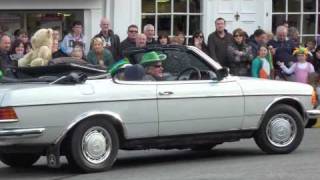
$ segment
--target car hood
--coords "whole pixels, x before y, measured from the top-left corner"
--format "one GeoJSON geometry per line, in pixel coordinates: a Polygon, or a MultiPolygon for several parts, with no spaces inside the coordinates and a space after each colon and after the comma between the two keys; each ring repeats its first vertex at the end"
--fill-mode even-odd
{"type": "Polygon", "coordinates": [[[312,86],[311,86],[307,84],[292,82],[275,80],[270,80],[257,78],[245,77],[237,77],[237,79],[239,83],[242,88],[244,95],[312,95],[313,90],[312,86]]]}

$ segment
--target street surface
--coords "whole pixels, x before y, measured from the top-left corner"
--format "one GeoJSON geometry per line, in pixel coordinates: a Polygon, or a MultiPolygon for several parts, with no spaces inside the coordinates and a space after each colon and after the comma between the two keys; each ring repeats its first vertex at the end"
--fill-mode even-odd
{"type": "Polygon", "coordinates": [[[11,169],[0,162],[0,179],[29,180],[216,180],[265,180],[269,179],[274,180],[320,180],[320,129],[315,128],[313,129],[306,129],[304,140],[297,150],[290,154],[286,155],[268,155],[259,150],[252,139],[244,140],[232,143],[228,143],[215,147],[213,150],[204,152],[195,152],[188,150],[175,150],[165,151],[157,150],[135,151],[120,151],[119,157],[114,166],[110,171],[92,174],[79,174],[73,171],[68,167],[64,158],[63,159],[64,165],[59,169],[51,169],[46,166],[46,159],[42,158],[36,163],[34,167],[27,169],[11,169]]]}

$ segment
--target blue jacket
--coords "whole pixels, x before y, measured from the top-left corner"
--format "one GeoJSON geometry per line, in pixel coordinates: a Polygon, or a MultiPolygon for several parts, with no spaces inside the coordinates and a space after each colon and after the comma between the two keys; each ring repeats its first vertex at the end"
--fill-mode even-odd
{"type": "Polygon", "coordinates": [[[62,52],[63,52],[68,55],[70,56],[71,53],[73,49],[74,43],[74,42],[78,41],[82,42],[84,46],[84,51],[85,49],[85,38],[82,34],[79,40],[76,40],[74,36],[70,33],[66,35],[61,43],[61,48],[62,52]]]}

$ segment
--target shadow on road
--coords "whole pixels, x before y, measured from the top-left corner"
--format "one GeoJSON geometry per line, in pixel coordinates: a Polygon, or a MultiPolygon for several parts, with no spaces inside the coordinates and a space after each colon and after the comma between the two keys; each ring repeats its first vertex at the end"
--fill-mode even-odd
{"type": "MultiPolygon", "coordinates": [[[[200,151],[182,150],[156,151],[152,150],[140,151],[121,151],[121,155],[115,163],[111,171],[119,171],[130,168],[130,169],[137,168],[145,166],[158,166],[175,164],[194,163],[208,161],[212,161],[212,163],[219,163],[222,161],[228,161],[243,160],[245,161],[249,159],[258,156],[269,156],[257,149],[251,148],[246,149],[244,148],[234,148],[230,149],[226,148],[219,148],[208,151],[200,151]]],[[[30,178],[35,179],[42,179],[48,177],[59,177],[52,179],[58,180],[76,176],[80,174],[73,170],[67,165],[65,161],[61,168],[57,169],[51,169],[46,166],[45,162],[42,157],[41,162],[30,168],[24,169],[15,169],[7,167],[7,166],[0,168],[0,176],[5,177],[8,179],[14,179],[18,177],[30,178]]]]}
{"type": "Polygon", "coordinates": [[[119,158],[115,163],[113,169],[134,168],[141,166],[149,166],[163,164],[168,164],[173,163],[175,164],[192,162],[196,163],[197,162],[210,161],[219,163],[220,161],[237,160],[242,159],[246,159],[249,157],[264,156],[268,156],[261,151],[257,149],[214,149],[207,151],[193,151],[189,150],[171,151],[168,152],[164,151],[160,151],[164,153],[152,154],[147,151],[143,155],[131,157],[119,158]]]}

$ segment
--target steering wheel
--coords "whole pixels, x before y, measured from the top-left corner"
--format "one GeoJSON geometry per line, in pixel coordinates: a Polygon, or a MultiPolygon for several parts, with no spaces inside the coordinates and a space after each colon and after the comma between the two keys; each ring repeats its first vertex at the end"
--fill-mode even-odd
{"type": "Polygon", "coordinates": [[[180,72],[177,77],[176,80],[180,80],[180,79],[182,76],[183,75],[188,72],[191,71],[192,72],[196,72],[197,74],[197,80],[201,80],[201,73],[199,69],[193,66],[191,66],[187,68],[180,72]]]}

